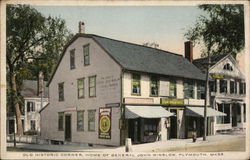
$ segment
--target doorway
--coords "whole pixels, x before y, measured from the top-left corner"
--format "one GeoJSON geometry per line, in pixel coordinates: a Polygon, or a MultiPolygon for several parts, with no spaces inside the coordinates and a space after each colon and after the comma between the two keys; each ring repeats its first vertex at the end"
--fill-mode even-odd
{"type": "Polygon", "coordinates": [[[9,120],[9,134],[13,134],[14,133],[15,121],[13,120],[9,120]]]}
{"type": "Polygon", "coordinates": [[[177,110],[175,109],[170,109],[170,112],[174,114],[176,116],[171,116],[170,119],[170,138],[177,138],[177,110]]]}
{"type": "Polygon", "coordinates": [[[128,129],[129,127],[128,134],[129,138],[131,138],[132,142],[135,144],[140,142],[140,120],[139,118],[137,119],[132,119],[128,120],[128,129]]]}
{"type": "Polygon", "coordinates": [[[236,104],[232,104],[232,127],[236,127],[237,125],[237,105],[236,104]]]}
{"type": "Polygon", "coordinates": [[[65,141],[66,141],[70,142],[71,140],[71,115],[65,115],[65,141]]]}

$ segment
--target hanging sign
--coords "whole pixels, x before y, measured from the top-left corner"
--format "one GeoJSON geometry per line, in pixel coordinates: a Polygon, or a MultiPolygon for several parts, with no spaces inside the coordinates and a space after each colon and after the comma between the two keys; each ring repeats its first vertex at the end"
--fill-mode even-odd
{"type": "Polygon", "coordinates": [[[104,108],[100,108],[99,111],[99,138],[104,139],[111,139],[111,115],[112,111],[111,107],[106,107],[104,108]]]}

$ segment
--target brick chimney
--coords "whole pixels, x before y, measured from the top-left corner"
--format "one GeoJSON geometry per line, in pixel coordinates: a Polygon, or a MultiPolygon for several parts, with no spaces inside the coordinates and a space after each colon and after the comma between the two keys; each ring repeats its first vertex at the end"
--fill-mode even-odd
{"type": "Polygon", "coordinates": [[[38,87],[38,96],[44,96],[44,76],[42,71],[40,71],[39,74],[38,87]]]}
{"type": "Polygon", "coordinates": [[[85,22],[81,21],[79,23],[79,33],[85,33],[85,28],[84,23],[85,22]]]}
{"type": "Polygon", "coordinates": [[[189,60],[191,63],[193,60],[193,45],[191,41],[186,41],[185,44],[185,58],[189,60]]]}

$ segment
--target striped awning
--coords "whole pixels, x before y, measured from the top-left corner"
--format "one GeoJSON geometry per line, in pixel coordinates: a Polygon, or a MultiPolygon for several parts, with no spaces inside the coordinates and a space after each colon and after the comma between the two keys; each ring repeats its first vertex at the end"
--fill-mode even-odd
{"type": "Polygon", "coordinates": [[[163,118],[173,116],[173,113],[170,112],[163,108],[164,107],[158,106],[126,106],[125,109],[125,118],[128,119],[145,118],[163,118]]]}
{"type": "MultiPolygon", "coordinates": [[[[200,117],[204,117],[204,107],[187,107],[186,110],[186,116],[200,117]]],[[[225,116],[228,115],[224,113],[216,110],[209,107],[207,107],[207,117],[220,116],[225,116]]]]}

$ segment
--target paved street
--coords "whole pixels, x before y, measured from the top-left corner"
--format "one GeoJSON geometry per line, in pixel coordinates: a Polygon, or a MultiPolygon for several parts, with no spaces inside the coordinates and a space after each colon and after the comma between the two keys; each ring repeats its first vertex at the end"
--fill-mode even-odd
{"type": "MultiPolygon", "coordinates": [[[[245,135],[241,133],[242,134],[216,135],[207,137],[207,141],[203,141],[201,136],[194,144],[191,139],[174,139],[166,141],[158,141],[153,143],[149,143],[134,145],[132,145],[132,152],[186,152],[184,151],[191,152],[209,152],[214,151],[212,152],[233,151],[245,151],[245,135]]],[[[16,149],[13,148],[13,143],[8,143],[8,151],[20,151],[18,152],[27,151],[40,151],[47,152],[45,151],[62,152],[125,152],[125,146],[118,147],[96,146],[90,147],[87,145],[78,144],[62,145],[52,145],[30,144],[18,143],[16,149]]]]}

